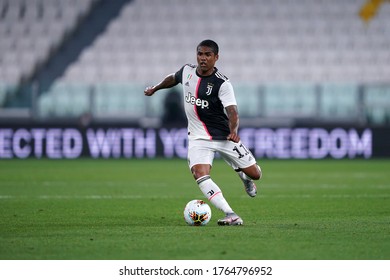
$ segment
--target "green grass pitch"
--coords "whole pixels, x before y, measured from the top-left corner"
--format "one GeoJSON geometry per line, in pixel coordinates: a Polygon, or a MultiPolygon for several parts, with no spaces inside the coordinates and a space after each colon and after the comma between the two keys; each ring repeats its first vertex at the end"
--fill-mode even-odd
{"type": "Polygon", "coordinates": [[[186,259],[208,260],[212,259],[325,260],[390,259],[390,160],[353,160],[293,161],[259,160],[264,176],[258,185],[260,194],[255,198],[248,197],[237,175],[222,160],[216,160],[212,170],[212,178],[220,186],[231,206],[244,219],[244,227],[221,227],[216,224],[217,219],[224,215],[212,207],[212,219],[206,227],[192,227],[185,224],[183,217],[183,209],[188,200],[204,198],[189,171],[185,160],[174,159],[136,160],[93,160],[89,159],[71,160],[44,160],[29,159],[25,160],[0,160],[0,260],[31,259],[119,260],[186,259]]]}

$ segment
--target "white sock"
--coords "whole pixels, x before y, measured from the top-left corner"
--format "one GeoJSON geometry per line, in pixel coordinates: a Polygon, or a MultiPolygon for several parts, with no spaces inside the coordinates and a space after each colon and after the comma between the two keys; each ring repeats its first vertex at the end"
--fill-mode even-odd
{"type": "Polygon", "coordinates": [[[244,181],[253,180],[247,176],[243,171],[238,171],[237,173],[242,181],[244,181]]]}
{"type": "Polygon", "coordinates": [[[233,213],[233,211],[226,200],[225,199],[220,188],[215,184],[209,175],[207,175],[197,179],[197,182],[200,189],[205,196],[214,206],[222,211],[227,214],[228,213],[233,213]]]}

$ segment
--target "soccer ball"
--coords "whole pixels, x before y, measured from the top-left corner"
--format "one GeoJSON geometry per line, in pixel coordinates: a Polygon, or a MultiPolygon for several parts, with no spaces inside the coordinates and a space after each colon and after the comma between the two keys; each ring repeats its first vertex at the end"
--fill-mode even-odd
{"type": "Polygon", "coordinates": [[[184,218],[187,224],[193,226],[201,226],[205,225],[210,221],[211,217],[211,210],[208,204],[201,200],[193,200],[189,202],[188,202],[184,210],[184,218]]]}

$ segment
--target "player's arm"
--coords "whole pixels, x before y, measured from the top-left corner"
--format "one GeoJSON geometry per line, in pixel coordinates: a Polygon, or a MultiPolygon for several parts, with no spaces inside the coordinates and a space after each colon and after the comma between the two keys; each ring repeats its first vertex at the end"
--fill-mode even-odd
{"type": "Polygon", "coordinates": [[[236,143],[240,141],[240,138],[238,134],[239,121],[239,117],[237,107],[236,105],[230,105],[225,108],[229,121],[229,125],[230,133],[227,137],[227,139],[236,143]]]}
{"type": "Polygon", "coordinates": [[[178,84],[177,80],[176,82],[175,74],[173,73],[168,75],[161,81],[161,82],[154,86],[150,86],[148,87],[144,90],[144,94],[147,96],[151,96],[157,91],[161,89],[170,88],[178,84]]]}

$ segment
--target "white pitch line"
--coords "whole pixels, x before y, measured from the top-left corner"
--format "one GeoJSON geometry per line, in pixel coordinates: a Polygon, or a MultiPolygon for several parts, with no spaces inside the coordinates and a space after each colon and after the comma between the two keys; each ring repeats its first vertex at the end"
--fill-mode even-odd
{"type": "Polygon", "coordinates": [[[173,196],[152,196],[130,195],[87,195],[83,196],[75,195],[46,195],[30,196],[16,195],[18,196],[12,195],[0,195],[0,199],[6,200],[7,199],[40,199],[45,200],[56,199],[61,200],[61,199],[65,200],[70,199],[81,199],[98,200],[102,200],[107,199],[105,200],[114,199],[178,199],[181,197],[173,196]]]}
{"type": "Polygon", "coordinates": [[[312,195],[309,194],[305,195],[268,195],[263,197],[272,198],[300,198],[298,199],[305,198],[325,198],[336,199],[340,199],[349,198],[347,199],[354,198],[390,198],[390,194],[359,194],[355,195],[343,194],[332,194],[316,195],[312,195]]]}
{"type": "MultiPolygon", "coordinates": [[[[0,195],[0,200],[15,199],[40,199],[45,200],[56,199],[60,200],[75,199],[100,200],[121,199],[180,199],[183,197],[164,195],[166,196],[153,196],[131,195],[82,195],[84,196],[76,195],[40,195],[36,196],[10,195],[0,195]]],[[[263,198],[272,199],[272,198],[279,199],[289,198],[300,199],[325,198],[333,199],[358,198],[369,198],[374,199],[381,198],[390,198],[390,194],[359,194],[355,195],[343,194],[334,194],[312,195],[311,194],[289,195],[259,195],[259,198],[263,198]]],[[[242,198],[247,198],[246,194],[239,197],[242,198]]],[[[202,199],[200,195],[198,199],[202,199]]]]}

